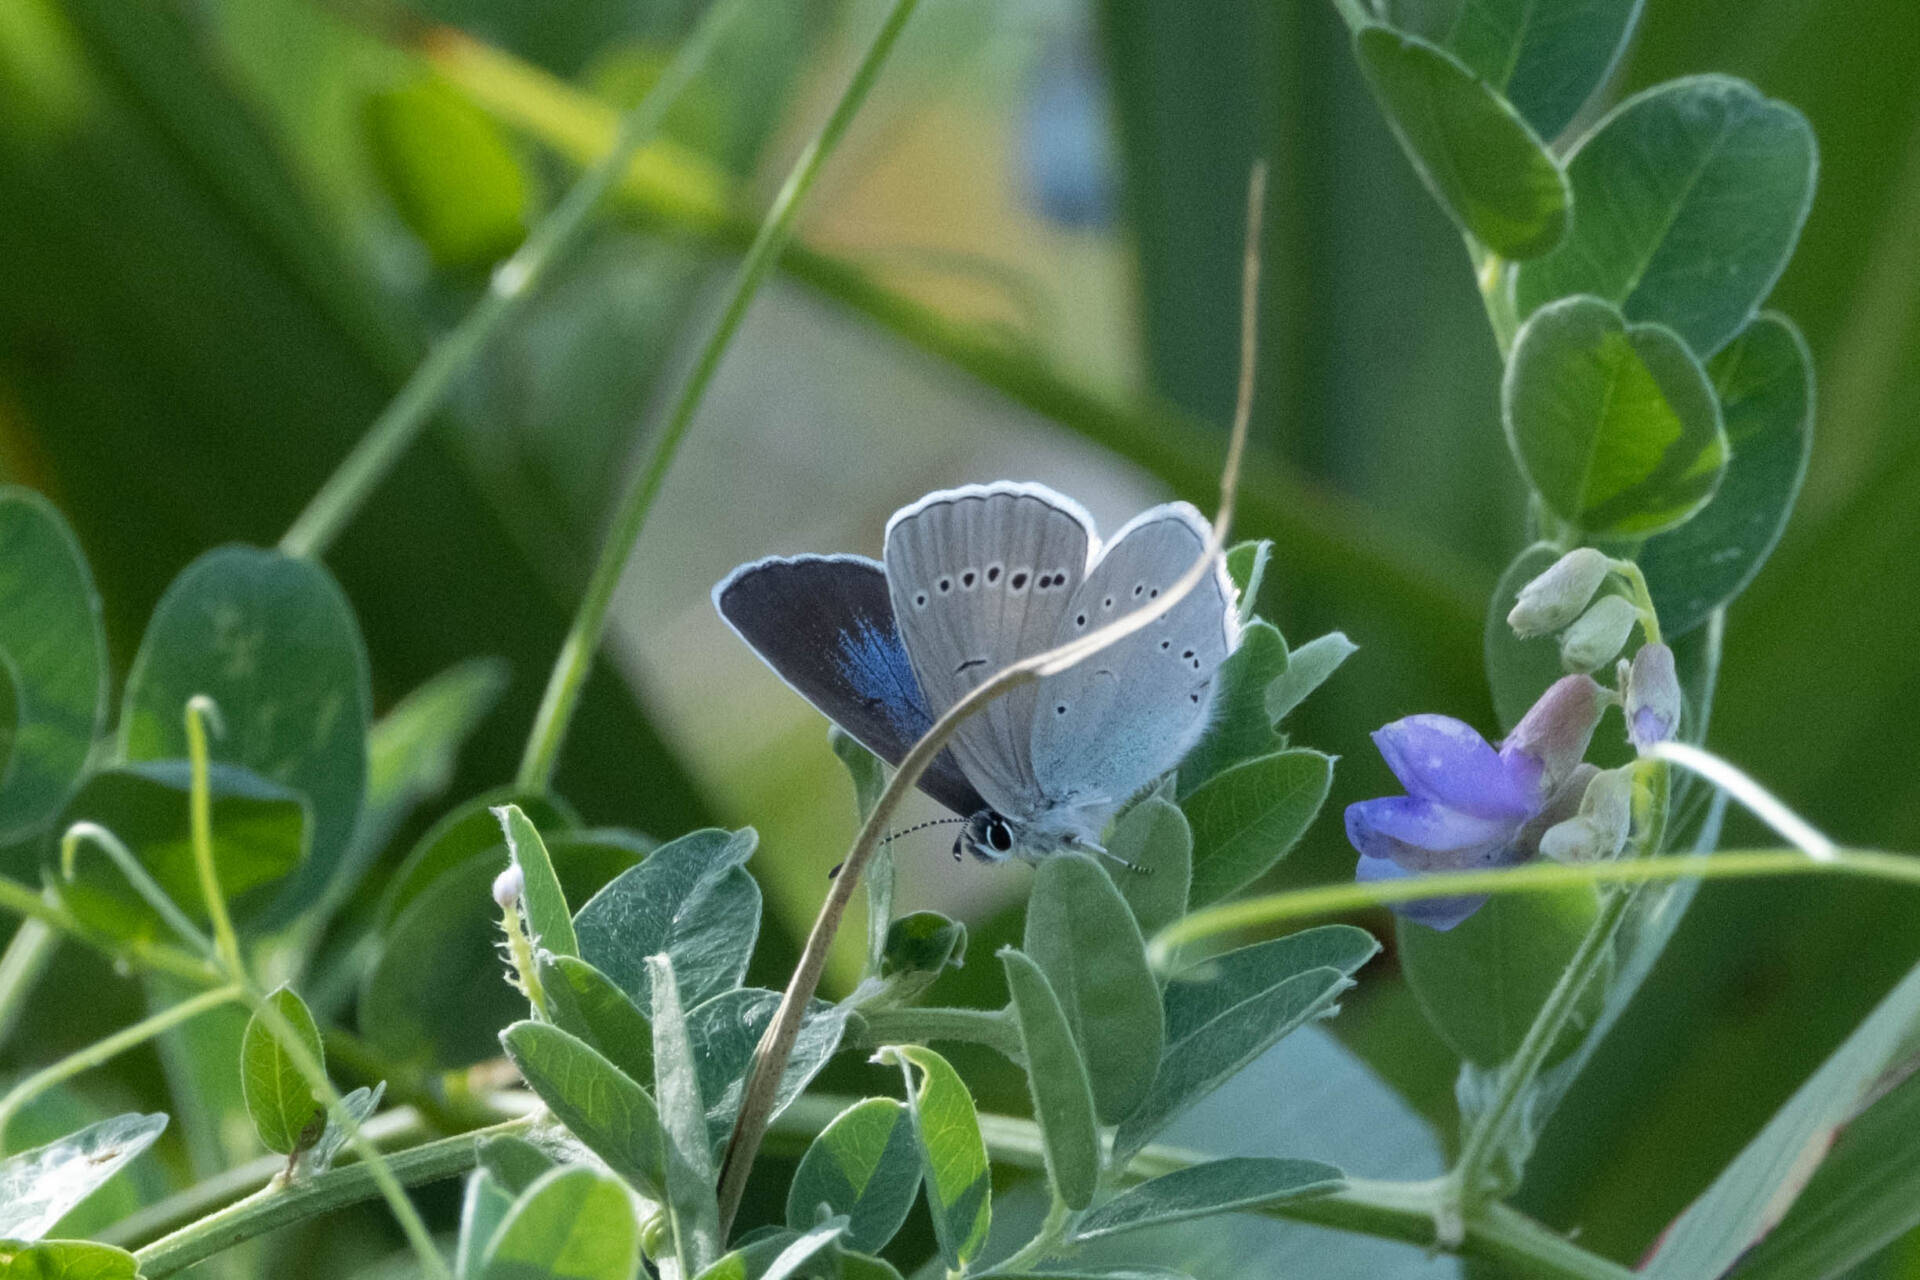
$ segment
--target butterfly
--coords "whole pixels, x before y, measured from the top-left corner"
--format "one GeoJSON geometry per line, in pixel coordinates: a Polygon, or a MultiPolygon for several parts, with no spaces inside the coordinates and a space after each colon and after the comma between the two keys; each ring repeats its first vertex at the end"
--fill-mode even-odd
{"type": "MultiPolygon", "coordinates": [[[[1103,547],[1084,508],[1045,485],[1006,481],[934,492],[894,513],[886,527],[882,561],[849,555],[770,557],[739,566],[713,589],[720,616],[784,682],[875,755],[895,766],[942,712],[1008,664],[1055,647],[1154,601],[1188,571],[1209,543],[1209,525],[1185,502],[1155,506],[1132,519],[1103,547]]],[[[1162,617],[1062,672],[1013,689],[966,720],[919,781],[920,788],[964,822],[953,849],[995,863],[1017,854],[1032,861],[1073,847],[1101,853],[1100,835],[1123,803],[1178,765],[1203,735],[1211,717],[1218,668],[1239,642],[1236,592],[1218,555],[1212,572],[1162,617]]]]}

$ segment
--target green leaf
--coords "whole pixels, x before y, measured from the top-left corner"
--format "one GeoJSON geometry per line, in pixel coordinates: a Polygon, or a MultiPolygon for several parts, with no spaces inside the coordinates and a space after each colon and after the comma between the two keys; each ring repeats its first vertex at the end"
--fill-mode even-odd
{"type": "MultiPolygon", "coordinates": [[[[757,1046],[780,1003],[782,993],[758,988],[741,988],[726,992],[687,1011],[686,1024],[697,1065],[701,1096],[706,1102],[710,1137],[717,1147],[723,1145],[731,1131],[741,1103],[746,1075],[757,1046]]],[[[805,1014],[775,1097],[773,1116],[779,1115],[801,1094],[838,1048],[851,1008],[814,1000],[805,1014]]]]}
{"type": "Polygon", "coordinates": [[[1721,1275],[1789,1210],[1842,1126],[1855,1116],[1890,1072],[1910,1062],[1920,1043],[1920,967],[1915,967],[1893,988],[1702,1194],[1667,1231],[1641,1272],[1649,1280],[1678,1280],[1721,1275]]]}
{"type": "Polygon", "coordinates": [[[1005,1270],[995,1269],[981,1274],[981,1280],[1192,1280],[1188,1273],[1151,1266],[1085,1267],[1074,1267],[1059,1269],[1050,1266],[1045,1270],[1005,1270]]]}
{"type": "Polygon", "coordinates": [[[549,1024],[528,1020],[515,1023],[500,1034],[500,1042],[526,1081],[574,1136],[607,1163],[608,1167],[650,1199],[665,1200],[665,1135],[653,1098],[642,1087],[577,1038],[549,1024]]]}
{"type": "MultiPolygon", "coordinates": [[[[309,1174],[325,1173],[332,1166],[339,1153],[350,1141],[350,1132],[332,1112],[325,1117],[325,1125],[318,1139],[302,1157],[302,1168],[309,1174]]],[[[386,1082],[382,1081],[371,1087],[356,1088],[342,1097],[341,1108],[351,1116],[355,1126],[363,1125],[377,1110],[384,1095],[386,1082]]]]}
{"type": "Polygon", "coordinates": [[[57,1141],[13,1156],[0,1163],[0,1239],[37,1241],[72,1209],[153,1143],[168,1124],[164,1114],[141,1115],[129,1113],[93,1124],[57,1141]]]}
{"type": "Polygon", "coordinates": [[[905,1220],[921,1184],[921,1161],[908,1107],[889,1098],[869,1098],[855,1104],[837,1115],[811,1143],[794,1173],[786,1201],[786,1222],[797,1231],[814,1224],[818,1207],[825,1204],[829,1215],[846,1215],[846,1243],[854,1249],[871,1252],[886,1246],[905,1220]]]}
{"type": "Polygon", "coordinates": [[[1627,324],[1617,309],[1600,299],[1582,296],[1549,303],[1528,319],[1517,336],[1502,388],[1503,414],[1509,443],[1523,474],[1548,507],[1562,519],[1589,533],[1615,537],[1643,537],[1682,524],[1709,501],[1720,482],[1729,452],[1718,403],[1701,366],[1671,331],[1652,324],[1627,324]]]}
{"type": "Polygon", "coordinates": [[[1107,839],[1107,852],[1139,869],[1119,876],[1115,883],[1133,913],[1143,936],[1150,936],[1185,913],[1192,874],[1192,834],[1183,811],[1167,799],[1155,795],[1132,806],[1117,821],[1107,839]]]}
{"type": "Polygon", "coordinates": [[[940,1252],[949,1269],[961,1269],[975,1257],[986,1241],[991,1219],[990,1168],[971,1092],[943,1057],[922,1046],[892,1046],[881,1049],[874,1060],[900,1066],[906,1079],[909,1105],[921,1153],[927,1197],[940,1252]],[[913,1071],[917,1067],[921,1073],[921,1087],[914,1089],[913,1071]]]}
{"type": "Polygon", "coordinates": [[[697,1060],[690,1037],[671,957],[663,954],[647,957],[654,1042],[655,1092],[665,1141],[667,1206],[682,1274],[690,1274],[712,1263],[722,1252],[713,1160],[697,1060]]]}
{"type": "Polygon", "coordinates": [[[1213,706],[1213,716],[1206,734],[1181,763],[1178,770],[1177,798],[1184,801],[1193,791],[1232,765],[1279,750],[1284,744],[1273,728],[1273,719],[1267,707],[1268,690],[1288,667],[1288,649],[1279,631],[1266,621],[1255,621],[1245,626],[1238,647],[1221,664],[1216,678],[1219,688],[1213,706]]]}
{"type": "MultiPolygon", "coordinates": [[[[696,1280],[786,1280],[800,1274],[806,1265],[828,1248],[845,1230],[845,1221],[837,1219],[819,1225],[804,1233],[782,1233],[778,1236],[761,1239],[731,1252],[700,1273],[696,1280]]],[[[841,1275],[837,1270],[825,1274],[841,1275]]]]}
{"type": "Polygon", "coordinates": [[[1343,1171],[1318,1161],[1274,1158],[1228,1158],[1201,1163],[1149,1180],[1118,1195],[1084,1217],[1075,1232],[1076,1240],[1090,1240],[1141,1228],[1215,1214],[1322,1196],[1346,1185],[1343,1171]]]}
{"type": "Polygon", "coordinates": [[[1265,584],[1266,572],[1270,564],[1273,545],[1270,539],[1259,539],[1240,543],[1228,550],[1225,557],[1228,574],[1240,594],[1239,619],[1244,627],[1259,615],[1259,599],[1265,584]]]}
{"type": "Polygon", "coordinates": [[[1031,958],[1009,946],[999,952],[1008,983],[1023,1054],[1035,1121],[1039,1126],[1046,1171],[1057,1196],[1071,1209],[1086,1209],[1097,1190],[1101,1160],[1101,1145],[1089,1076],[1065,1014],[1045,974],[1031,958]]]}
{"type": "Polygon", "coordinates": [[[1803,116],[1789,105],[1766,99],[1749,84],[1729,77],[1700,75],[1654,87],[1623,102],[1581,141],[1566,163],[1579,215],[1565,241],[1555,253],[1520,267],[1514,286],[1520,314],[1575,293],[1595,295],[1617,304],[1630,321],[1664,324],[1703,358],[1714,353],[1745,325],[1789,259],[1811,203],[1816,169],[1815,137],[1803,116]]]}
{"type": "Polygon", "coordinates": [[[1182,805],[1193,837],[1193,872],[1188,904],[1195,908],[1208,905],[1242,888],[1268,870],[1293,847],[1320,810],[1331,783],[1333,758],[1312,750],[1292,748],[1231,767],[1192,794],[1182,805]]]}
{"type": "MultiPolygon", "coordinates": [[[[242,1084],[246,1105],[260,1140],[269,1150],[283,1155],[312,1146],[319,1137],[325,1120],[324,1105],[258,1012],[247,1023],[241,1046],[242,1084]]],[[[292,1027],[314,1060],[324,1065],[324,1052],[318,1028],[304,1001],[290,987],[282,985],[266,997],[292,1027]]]]}
{"type": "Polygon", "coordinates": [[[1320,686],[1358,647],[1342,632],[1330,632],[1291,652],[1287,669],[1268,690],[1267,709],[1273,723],[1278,724],[1320,686]]]}
{"type": "Polygon", "coordinates": [[[540,948],[558,956],[578,957],[578,946],[566,897],[560,885],[547,848],[534,824],[518,806],[508,803],[493,810],[502,830],[512,862],[521,869],[524,880],[523,899],[530,929],[540,948]]]}
{"type": "Polygon", "coordinates": [[[158,603],[128,675],[119,730],[119,749],[127,761],[187,758],[184,709],[191,696],[206,694],[219,706],[225,732],[211,737],[211,755],[306,795],[312,809],[310,855],[279,893],[277,913],[295,915],[328,885],[353,833],[367,780],[366,738],[370,707],[366,653],[351,608],[329,573],[316,563],[248,547],[228,546],[203,554],[176,578],[158,603]]]}
{"type": "Polygon", "coordinates": [[[740,984],[760,926],[761,896],[756,882],[742,867],[758,843],[755,831],[747,827],[737,832],[711,829],[693,832],[656,849],[646,860],[614,880],[582,907],[574,919],[581,955],[630,995],[641,1009],[650,1005],[647,957],[659,952],[671,955],[683,998],[693,1005],[740,984]]]}
{"type": "MultiPolygon", "coordinates": [[[[1168,1044],[1150,1093],[1139,1109],[1123,1121],[1115,1138],[1114,1160],[1123,1160],[1139,1150],[1176,1115],[1206,1095],[1299,1025],[1331,1010],[1338,995],[1353,984],[1346,971],[1337,967],[1318,967],[1262,985],[1240,981],[1263,970],[1279,974],[1290,968],[1269,956],[1256,964],[1242,960],[1229,967],[1223,956],[1219,979],[1189,984],[1176,977],[1167,990],[1168,1044]]],[[[1313,941],[1337,954],[1351,954],[1352,943],[1328,937],[1313,941]]]]}
{"type": "Polygon", "coordinates": [[[1512,259],[1532,258],[1552,250],[1566,234],[1571,196],[1568,180],[1536,134],[1513,108],[1455,56],[1417,37],[1370,24],[1354,34],[1355,55],[1395,135],[1425,185],[1461,229],[1500,256],[1512,259]]]}
{"type": "MultiPolygon", "coordinates": [[[[1463,1059],[1480,1067],[1496,1067],[1512,1056],[1588,930],[1599,908],[1598,892],[1589,885],[1550,892],[1495,896],[1470,917],[1446,933],[1401,920],[1397,932],[1402,971],[1434,1028],[1463,1059]]],[[[1548,1062],[1572,1050],[1603,1004],[1607,982],[1599,978],[1589,983],[1576,1014],[1548,1062]]]]}
{"type": "Polygon", "coordinates": [[[968,930],[964,924],[935,911],[915,911],[893,920],[887,928],[878,971],[887,984],[889,998],[896,1002],[909,1002],[923,992],[949,968],[960,968],[964,963],[968,940],[968,930]]]}
{"type": "Polygon", "coordinates": [[[1740,594],[1755,577],[1785,528],[1812,454],[1813,368],[1804,340],[1790,321],[1774,312],[1757,317],[1707,365],[1720,404],[1731,454],[1723,481],[1711,502],[1685,525],[1650,539],[1635,556],[1647,579],[1663,629],[1670,635],[1685,634],[1740,594]]]}
{"type": "MultiPolygon", "coordinates": [[[[381,950],[364,977],[359,1005],[361,1031],[376,1048],[394,1060],[422,1065],[465,1066],[498,1053],[495,1029],[527,1013],[527,999],[508,983],[507,969],[498,950],[499,910],[491,895],[491,883],[508,858],[495,820],[483,811],[481,815],[492,828],[495,843],[446,870],[408,900],[407,906],[381,932],[381,950]]],[[[546,844],[567,897],[582,901],[627,869],[649,847],[643,839],[619,832],[555,833],[546,844]]]]}
{"type": "Polygon", "coordinates": [[[889,774],[888,767],[874,754],[834,724],[829,730],[829,739],[832,750],[846,768],[854,789],[857,818],[863,823],[871,813],[886,785],[889,774]]]}
{"type": "Polygon", "coordinates": [[[363,113],[368,150],[400,215],[442,267],[482,266],[512,251],[525,234],[530,194],[520,164],[497,125],[463,94],[437,78],[424,78],[369,96],[363,113]]]}
{"type": "Polygon", "coordinates": [[[0,485],[0,651],[9,661],[15,696],[11,759],[0,768],[0,845],[37,831],[59,811],[81,774],[107,711],[108,672],[99,598],[84,556],[66,523],[52,505],[32,490],[0,485]]]}
{"type": "Polygon", "coordinates": [[[0,787],[4,786],[20,722],[19,684],[10,657],[0,649],[0,787]]]}
{"type": "Polygon", "coordinates": [[[649,1022],[632,1000],[594,967],[574,956],[555,956],[542,950],[536,957],[538,973],[549,1002],[554,1023],[587,1044],[636,1081],[652,1079],[652,1034],[649,1022]]]}
{"type": "Polygon", "coordinates": [[[842,1280],[904,1280],[900,1272],[890,1263],[881,1258],[862,1253],[842,1253],[839,1258],[842,1280]]]}
{"type": "Polygon", "coordinates": [[[1164,996],[1169,1045],[1185,1041],[1228,1012],[1294,978],[1328,968],[1350,977],[1380,951],[1380,943],[1367,931],[1350,925],[1327,925],[1229,951],[1173,973],[1164,996]]]}
{"type": "Polygon", "coordinates": [[[1504,95],[1541,138],[1551,140],[1561,133],[1608,77],[1625,48],[1640,11],[1642,0],[1464,0],[1446,41],[1448,49],[1493,90],[1504,95]]]}
{"type": "Polygon", "coordinates": [[[639,1265],[639,1231],[631,1195],[622,1185],[583,1166],[557,1168],[537,1181],[513,1206],[484,1255],[483,1280],[631,1280],[639,1265]]]}
{"type": "Polygon", "coordinates": [[[1061,854],[1043,860],[1035,874],[1025,922],[1023,949],[1046,975],[1079,1044],[1087,1066],[1099,1117],[1113,1124],[1137,1107],[1151,1084],[1164,1036],[1159,991],[1148,966],[1142,936],[1131,911],[1103,868],[1081,854],[1061,854]]]}
{"type": "Polygon", "coordinates": [[[479,1165],[488,1171],[510,1195],[517,1197],[556,1164],[545,1151],[522,1138],[511,1135],[496,1135],[482,1140],[479,1149],[479,1165]]]}
{"type": "Polygon", "coordinates": [[[457,805],[435,822],[412,847],[395,872],[381,900],[378,917],[382,931],[388,930],[403,910],[445,872],[489,850],[503,846],[501,828],[491,809],[503,803],[515,803],[534,821],[549,832],[578,826],[575,815],[546,798],[504,790],[489,792],[457,805]]]}
{"type": "Polygon", "coordinates": [[[1910,1075],[1856,1118],[1850,1119],[1784,1218],[1745,1256],[1732,1274],[1739,1280],[1802,1280],[1806,1277],[1844,1275],[1920,1223],[1920,1151],[1915,1148],[1920,1132],[1920,1075],[1910,1075]]]}
{"type": "Polygon", "coordinates": [[[514,1196],[485,1168],[476,1168],[467,1179],[454,1257],[455,1280],[479,1280],[484,1266],[484,1255],[513,1206],[514,1196]]]}
{"type": "Polygon", "coordinates": [[[133,1255],[113,1246],[83,1241],[67,1240],[25,1245],[16,1241],[0,1241],[0,1280],[137,1280],[137,1262],[133,1255]]]}
{"type": "MultiPolygon", "coordinates": [[[[121,839],[158,884],[191,919],[207,919],[192,848],[189,824],[190,767],[186,761],[160,761],[91,773],[62,814],[62,828],[84,819],[105,828],[121,839]]],[[[299,866],[306,853],[307,807],[302,796],[235,766],[215,765],[208,770],[215,863],[233,918],[243,929],[273,904],[280,883],[299,866]]],[[[151,907],[127,884],[119,869],[97,850],[84,850],[77,861],[75,878],[61,887],[62,897],[79,919],[118,938],[173,938],[151,907]]],[[[55,874],[59,850],[51,845],[45,850],[49,875],[55,874]]]]}
{"type": "Polygon", "coordinates": [[[1521,551],[1502,574],[1490,598],[1483,633],[1483,655],[1496,716],[1503,731],[1511,731],[1544,691],[1564,674],[1560,661],[1557,642],[1551,635],[1521,639],[1506,622],[1522,588],[1558,561],[1562,551],[1548,543],[1536,543],[1521,551]]]}

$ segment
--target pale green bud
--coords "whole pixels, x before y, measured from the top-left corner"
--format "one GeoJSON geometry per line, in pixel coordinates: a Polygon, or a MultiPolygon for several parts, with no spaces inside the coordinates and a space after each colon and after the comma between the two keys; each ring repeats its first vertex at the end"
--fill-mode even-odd
{"type": "Polygon", "coordinates": [[[1539,848],[1542,855],[1559,862],[1570,863],[1592,862],[1617,857],[1624,847],[1630,831],[1633,785],[1631,766],[1597,773],[1588,784],[1577,813],[1547,830],[1541,838],[1539,848]]]}
{"type": "Polygon", "coordinates": [[[1575,621],[1587,607],[1611,570],[1611,560],[1601,552],[1588,546],[1570,551],[1522,588],[1506,620],[1516,634],[1524,638],[1557,632],[1575,621]]]}
{"type": "Polygon", "coordinates": [[[1563,667],[1570,672],[1590,672],[1611,661],[1623,648],[1639,616],[1634,604],[1623,596],[1607,595],[1595,602],[1562,635],[1560,653],[1563,667]]]}

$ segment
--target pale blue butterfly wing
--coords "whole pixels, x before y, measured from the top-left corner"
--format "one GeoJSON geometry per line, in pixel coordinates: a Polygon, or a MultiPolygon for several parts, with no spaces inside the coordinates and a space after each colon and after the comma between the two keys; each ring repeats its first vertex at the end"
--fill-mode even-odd
{"type": "MultiPolygon", "coordinates": [[[[713,600],[722,617],[779,677],[874,754],[895,766],[932,724],[932,715],[916,681],[894,619],[885,571],[877,561],[855,556],[772,557],[741,566],[713,589],[713,600]]],[[[968,818],[986,806],[949,751],[943,751],[921,777],[919,787],[957,815],[968,818]]]]}
{"type": "MultiPolygon", "coordinates": [[[[1162,618],[1036,686],[1039,709],[1032,726],[1030,759],[1041,790],[1055,805],[1084,809],[1084,828],[1095,834],[1116,806],[1179,763],[1203,735],[1210,719],[1218,667],[1239,641],[1234,591],[1219,557],[1214,570],[1162,618]]],[[[1153,602],[1191,568],[1206,546],[1210,528],[1195,509],[1182,502],[1155,507],[1130,522],[1107,547],[1075,594],[1052,643],[1063,643],[1153,602]]]]}
{"type": "MultiPolygon", "coordinates": [[[[1003,482],[934,493],[895,514],[887,526],[884,559],[894,609],[904,646],[929,709],[937,716],[1008,664],[1051,646],[1096,544],[1089,518],[1075,503],[1042,486],[1003,482]]],[[[951,748],[967,778],[994,809],[1013,818],[1028,818],[1044,806],[1030,756],[1037,686],[1014,689],[959,726],[951,748]]]]}

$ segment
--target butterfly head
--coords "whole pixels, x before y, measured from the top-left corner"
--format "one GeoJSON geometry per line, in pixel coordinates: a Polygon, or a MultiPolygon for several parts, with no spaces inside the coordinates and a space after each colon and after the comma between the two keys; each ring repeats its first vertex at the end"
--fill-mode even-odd
{"type": "Polygon", "coordinates": [[[1085,813],[1054,810],[1029,820],[1008,817],[990,808],[982,808],[967,819],[953,845],[953,855],[958,861],[965,852],[986,863],[1000,863],[1016,855],[1032,861],[1070,849],[1100,852],[1085,813]]]}

